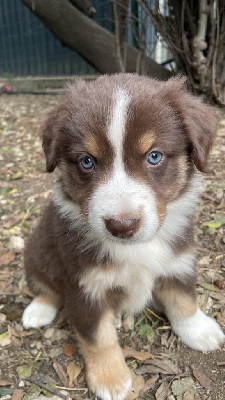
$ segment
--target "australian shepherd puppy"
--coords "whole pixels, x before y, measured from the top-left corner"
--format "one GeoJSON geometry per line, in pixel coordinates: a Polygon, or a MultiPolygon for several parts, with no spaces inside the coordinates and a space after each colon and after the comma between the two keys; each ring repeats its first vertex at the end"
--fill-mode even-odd
{"type": "Polygon", "coordinates": [[[216,124],[213,110],[199,101],[186,91],[183,77],[173,78],[166,82],[161,82],[133,74],[121,74],[112,76],[103,76],[90,83],[80,81],[68,87],[60,105],[49,113],[43,129],[42,137],[48,173],[59,167],[61,178],[54,188],[53,196],[38,226],[29,239],[25,252],[25,266],[28,283],[38,294],[23,313],[23,324],[25,328],[34,328],[51,323],[63,304],[69,322],[75,330],[84,356],[87,380],[90,390],[104,400],[124,400],[131,387],[131,377],[118,342],[116,327],[121,321],[127,329],[132,328],[135,315],[151,304],[166,314],[174,331],[187,346],[202,351],[212,351],[219,348],[224,339],[224,334],[215,320],[205,315],[198,307],[195,288],[195,255],[193,239],[193,217],[201,183],[200,171],[204,171],[216,124]]]}

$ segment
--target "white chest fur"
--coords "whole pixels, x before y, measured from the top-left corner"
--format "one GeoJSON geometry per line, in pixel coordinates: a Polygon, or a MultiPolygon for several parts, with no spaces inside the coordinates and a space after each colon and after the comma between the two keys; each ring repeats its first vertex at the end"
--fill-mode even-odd
{"type": "Polygon", "coordinates": [[[183,278],[193,272],[194,256],[192,251],[175,257],[169,245],[164,242],[157,239],[148,244],[128,246],[115,245],[111,247],[110,257],[115,262],[114,266],[108,268],[99,266],[85,272],[80,279],[80,285],[84,291],[92,300],[99,301],[104,297],[106,292],[115,288],[122,287],[127,295],[126,299],[122,305],[122,311],[128,311],[132,313],[136,313],[143,309],[147,303],[151,300],[155,279],[161,276],[169,277],[174,276],[182,276],[183,278]]]}
{"type": "MultiPolygon", "coordinates": [[[[180,198],[167,206],[167,214],[162,226],[152,241],[147,243],[139,243],[128,245],[110,240],[104,240],[101,244],[101,249],[98,254],[99,264],[90,269],[84,271],[80,279],[80,285],[87,296],[96,301],[100,301],[108,290],[119,287],[123,287],[127,294],[127,304],[123,307],[132,312],[137,312],[141,310],[151,298],[153,286],[156,278],[161,276],[166,277],[179,277],[183,279],[193,273],[194,258],[193,249],[176,257],[170,244],[177,240],[183,235],[192,218],[194,211],[200,187],[201,177],[196,173],[193,177],[188,191],[180,198]],[[101,266],[101,260],[107,255],[114,266],[109,268],[101,266]]],[[[68,219],[71,225],[71,229],[79,229],[79,207],[71,201],[65,199],[59,186],[57,186],[53,198],[56,205],[62,217],[68,219]]],[[[93,241],[92,234],[89,238],[93,241]]]]}

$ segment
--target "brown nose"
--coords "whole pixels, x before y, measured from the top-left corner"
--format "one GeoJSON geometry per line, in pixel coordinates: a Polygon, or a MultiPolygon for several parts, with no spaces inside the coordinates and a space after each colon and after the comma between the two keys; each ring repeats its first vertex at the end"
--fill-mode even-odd
{"type": "Polygon", "coordinates": [[[110,219],[105,220],[106,227],[111,234],[116,237],[123,238],[128,238],[134,235],[138,229],[139,227],[139,221],[140,220],[131,218],[132,219],[126,219],[118,220],[110,218],[110,219]]]}

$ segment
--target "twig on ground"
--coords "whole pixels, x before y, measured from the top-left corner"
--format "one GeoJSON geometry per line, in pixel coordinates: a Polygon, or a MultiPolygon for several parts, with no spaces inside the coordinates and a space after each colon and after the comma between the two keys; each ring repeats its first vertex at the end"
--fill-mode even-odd
{"type": "Polygon", "coordinates": [[[35,384],[41,388],[45,390],[49,391],[49,392],[54,394],[65,400],[70,400],[71,398],[67,396],[52,388],[51,388],[44,384],[33,378],[29,377],[30,378],[24,378],[28,381],[35,384]]]}

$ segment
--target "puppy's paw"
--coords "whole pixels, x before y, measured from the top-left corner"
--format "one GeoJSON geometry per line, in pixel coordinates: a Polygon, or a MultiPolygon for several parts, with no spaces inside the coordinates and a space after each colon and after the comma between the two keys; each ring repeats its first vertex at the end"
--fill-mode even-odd
{"type": "Polygon", "coordinates": [[[209,317],[203,313],[199,308],[196,313],[193,317],[179,319],[172,323],[172,327],[175,332],[180,338],[182,342],[191,348],[205,352],[210,351],[218,350],[224,341],[225,337],[222,330],[218,324],[214,319],[209,317]]]}
{"type": "Polygon", "coordinates": [[[115,320],[114,321],[116,329],[119,329],[117,330],[121,329],[122,323],[122,315],[121,313],[117,313],[115,316],[115,320]]]}
{"type": "Polygon", "coordinates": [[[122,326],[125,331],[125,332],[129,332],[128,331],[133,329],[134,327],[134,315],[127,312],[123,315],[123,317],[121,313],[118,313],[115,317],[115,325],[117,329],[121,329],[122,326]]]}
{"type": "Polygon", "coordinates": [[[131,388],[132,381],[131,376],[129,369],[126,364],[123,356],[121,348],[118,346],[114,346],[110,349],[102,351],[98,351],[91,354],[88,354],[88,358],[86,360],[86,377],[89,388],[96,395],[102,400],[125,400],[128,393],[131,388]]]}
{"type": "Polygon", "coordinates": [[[91,371],[87,372],[87,379],[88,385],[90,390],[102,400],[125,400],[128,393],[131,389],[132,382],[130,373],[128,368],[126,367],[121,371],[121,367],[117,366],[114,368],[105,369],[102,365],[103,369],[99,375],[96,371],[91,371]]]}
{"type": "Polygon", "coordinates": [[[34,299],[25,310],[22,317],[22,322],[25,329],[33,328],[37,328],[41,326],[49,325],[54,319],[57,315],[58,309],[51,305],[47,304],[42,304],[35,301],[35,299],[34,299]]]}
{"type": "Polygon", "coordinates": [[[133,329],[134,327],[134,315],[127,312],[126,312],[123,317],[122,323],[123,329],[124,327],[125,332],[129,332],[128,331],[133,329]]]}

